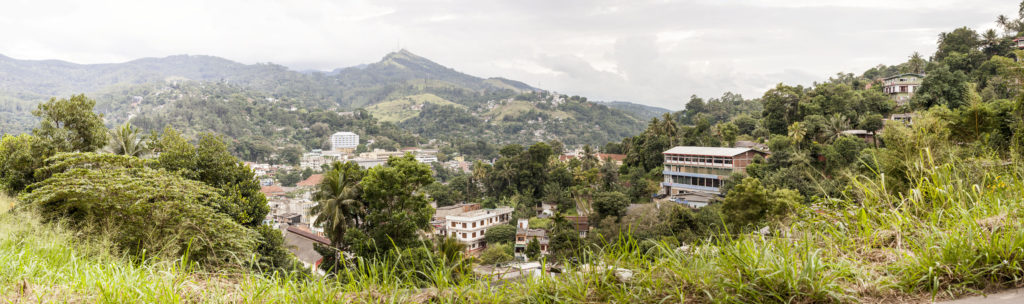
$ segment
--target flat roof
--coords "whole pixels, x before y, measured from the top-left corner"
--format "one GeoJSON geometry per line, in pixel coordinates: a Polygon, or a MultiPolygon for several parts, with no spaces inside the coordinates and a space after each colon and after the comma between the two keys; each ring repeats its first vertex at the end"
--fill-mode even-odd
{"type": "Polygon", "coordinates": [[[354,133],[346,131],[341,131],[343,132],[337,132],[331,135],[358,135],[354,133]]]}
{"type": "Polygon", "coordinates": [[[912,73],[901,73],[903,74],[899,74],[891,76],[884,78],[886,80],[900,77],[907,76],[913,76],[921,78],[922,78],[926,77],[922,74],[912,73]]]}
{"type": "Polygon", "coordinates": [[[750,148],[737,148],[715,147],[687,146],[676,146],[662,153],[665,154],[675,154],[692,155],[713,156],[732,157],[749,151],[761,152],[750,148]]]}
{"type": "Polygon", "coordinates": [[[460,214],[453,215],[449,215],[445,216],[446,220],[467,220],[474,219],[480,217],[485,217],[490,215],[494,215],[506,213],[510,213],[514,211],[514,209],[510,207],[500,207],[493,209],[479,209],[470,211],[460,214]]]}

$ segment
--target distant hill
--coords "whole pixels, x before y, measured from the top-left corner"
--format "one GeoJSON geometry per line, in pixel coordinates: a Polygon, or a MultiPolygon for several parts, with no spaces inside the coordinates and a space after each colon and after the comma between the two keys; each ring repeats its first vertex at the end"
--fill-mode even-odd
{"type": "Polygon", "coordinates": [[[283,141],[309,149],[322,147],[322,140],[305,136],[280,137],[276,132],[302,133],[308,125],[327,121],[321,116],[308,116],[304,113],[340,113],[363,109],[375,119],[360,126],[368,130],[378,130],[371,125],[392,123],[421,137],[414,140],[392,131],[374,135],[386,145],[390,143],[407,144],[438,139],[453,143],[484,139],[489,143],[528,143],[544,140],[559,140],[569,144],[603,144],[640,132],[652,110],[639,105],[628,106],[612,103],[607,106],[545,91],[518,81],[502,78],[482,78],[462,73],[405,50],[388,53],[378,62],[325,72],[290,70],[283,66],[268,63],[248,65],[213,56],[180,55],[161,58],[146,58],[122,63],[100,64],[80,64],[51,60],[20,60],[0,56],[0,129],[6,133],[28,132],[35,122],[30,113],[35,104],[45,99],[83,93],[97,100],[97,107],[111,126],[131,119],[150,130],[168,123],[189,133],[209,131],[254,141],[265,140],[283,141]],[[443,115],[453,115],[469,119],[452,119],[443,115]],[[264,125],[254,125],[255,116],[264,125]],[[437,132],[451,128],[453,132],[437,132]],[[424,109],[433,111],[424,116],[424,109]]]}
{"type": "Polygon", "coordinates": [[[663,108],[645,105],[622,101],[615,101],[603,102],[599,101],[597,102],[611,108],[621,110],[627,113],[633,114],[637,118],[646,121],[652,118],[661,116],[666,113],[672,113],[673,111],[663,108]]]}

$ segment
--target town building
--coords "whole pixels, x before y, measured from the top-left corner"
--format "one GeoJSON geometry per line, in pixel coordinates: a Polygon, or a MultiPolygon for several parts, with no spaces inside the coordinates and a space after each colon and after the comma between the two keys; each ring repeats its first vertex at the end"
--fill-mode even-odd
{"type": "Polygon", "coordinates": [[[1014,46],[1019,49],[1024,49],[1024,37],[1020,37],[1013,39],[1014,46]]]}
{"type": "Polygon", "coordinates": [[[454,215],[458,215],[472,211],[479,210],[480,208],[480,204],[474,203],[470,203],[458,204],[449,206],[437,207],[435,203],[431,201],[431,206],[435,208],[435,213],[432,219],[431,224],[434,229],[433,233],[439,235],[447,235],[445,225],[447,216],[454,215]]]}
{"type": "Polygon", "coordinates": [[[898,106],[904,106],[908,105],[912,97],[922,83],[925,76],[921,74],[911,73],[905,73],[885,78],[883,81],[883,92],[889,95],[891,99],[895,101],[898,106]]]}
{"type": "Polygon", "coordinates": [[[446,234],[465,244],[467,252],[476,252],[486,248],[486,242],[484,239],[487,229],[494,226],[508,223],[514,210],[512,207],[501,207],[494,209],[481,209],[454,215],[449,215],[445,217],[445,224],[446,234]]]}
{"type": "Polygon", "coordinates": [[[359,144],[359,135],[351,132],[337,132],[332,135],[330,139],[332,150],[337,151],[345,151],[350,152],[354,151],[359,144]]]}
{"type": "Polygon", "coordinates": [[[517,258],[524,258],[527,247],[531,241],[536,239],[540,246],[540,251],[541,255],[547,255],[548,251],[549,239],[544,229],[529,229],[529,221],[526,219],[519,219],[516,228],[516,235],[514,253],[517,258]]]}
{"type": "Polygon", "coordinates": [[[701,147],[697,146],[678,146],[664,152],[664,168],[663,173],[664,177],[662,193],[670,195],[684,194],[691,192],[719,193],[724,180],[729,177],[732,173],[745,172],[745,168],[757,157],[764,157],[768,153],[748,148],[701,147]]]}
{"type": "Polygon", "coordinates": [[[322,182],[324,178],[324,174],[312,174],[306,179],[297,183],[296,186],[301,189],[306,189],[313,188],[317,186],[322,182]]]}

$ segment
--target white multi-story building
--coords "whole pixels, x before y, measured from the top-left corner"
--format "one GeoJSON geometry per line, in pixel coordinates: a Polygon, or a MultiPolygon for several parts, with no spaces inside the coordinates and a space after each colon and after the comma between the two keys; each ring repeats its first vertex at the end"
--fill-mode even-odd
{"type": "Polygon", "coordinates": [[[449,215],[445,217],[445,224],[446,234],[465,244],[466,244],[466,251],[473,252],[486,248],[486,242],[484,239],[487,229],[494,226],[508,223],[514,209],[510,207],[500,207],[495,209],[481,209],[455,215],[449,215]]]}
{"type": "Polygon", "coordinates": [[[332,135],[330,139],[332,150],[338,151],[339,150],[354,150],[358,146],[359,142],[359,135],[351,132],[337,132],[332,135]]]}

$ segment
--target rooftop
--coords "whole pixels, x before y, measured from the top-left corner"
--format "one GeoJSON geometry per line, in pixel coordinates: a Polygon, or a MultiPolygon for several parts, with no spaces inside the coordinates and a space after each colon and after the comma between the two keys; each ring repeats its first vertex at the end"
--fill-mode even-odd
{"type": "Polygon", "coordinates": [[[714,147],[686,146],[677,146],[662,153],[665,154],[674,154],[691,155],[714,156],[731,157],[750,151],[761,152],[750,148],[736,148],[714,147]]]}
{"type": "Polygon", "coordinates": [[[358,135],[352,132],[342,131],[344,132],[337,132],[332,135],[358,135]]]}
{"type": "Polygon", "coordinates": [[[926,77],[922,74],[912,73],[902,73],[904,74],[899,74],[884,78],[886,80],[902,77],[909,76],[914,76],[919,78],[923,78],[926,77]]]}
{"type": "Polygon", "coordinates": [[[514,209],[510,207],[501,207],[493,209],[485,209],[475,210],[456,215],[452,215],[446,216],[446,219],[459,219],[457,220],[472,219],[477,217],[484,216],[494,214],[511,213],[514,209]]]}
{"type": "Polygon", "coordinates": [[[298,183],[297,184],[298,187],[312,187],[316,186],[320,184],[324,178],[323,174],[313,174],[306,179],[298,183]]]}

